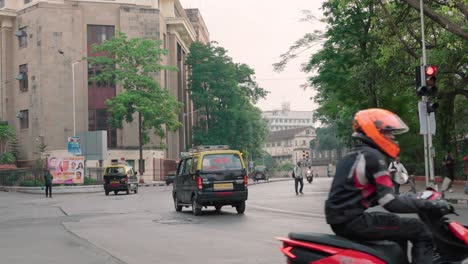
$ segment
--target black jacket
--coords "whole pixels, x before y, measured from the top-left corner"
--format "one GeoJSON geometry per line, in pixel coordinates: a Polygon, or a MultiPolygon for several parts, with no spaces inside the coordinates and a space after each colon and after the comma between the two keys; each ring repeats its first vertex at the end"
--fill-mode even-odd
{"type": "Polygon", "coordinates": [[[361,215],[367,208],[375,206],[379,204],[389,211],[397,213],[416,213],[420,210],[433,208],[432,203],[425,200],[419,200],[409,197],[403,197],[394,194],[393,185],[389,175],[388,166],[384,156],[375,146],[370,143],[363,143],[357,146],[340,161],[337,165],[336,174],[334,178],[328,198],[325,204],[325,211],[327,223],[332,224],[340,224],[345,223],[361,215]]]}

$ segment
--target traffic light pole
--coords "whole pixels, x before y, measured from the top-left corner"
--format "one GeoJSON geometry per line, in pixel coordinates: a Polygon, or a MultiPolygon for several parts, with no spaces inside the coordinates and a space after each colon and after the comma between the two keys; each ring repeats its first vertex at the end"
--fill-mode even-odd
{"type": "MultiPolygon", "coordinates": [[[[437,191],[437,187],[434,183],[434,169],[433,162],[434,152],[432,142],[432,131],[430,119],[430,114],[425,110],[426,124],[426,134],[424,134],[424,144],[425,168],[426,186],[429,187],[434,187],[437,191]]],[[[421,82],[422,86],[426,86],[425,70],[427,65],[426,52],[425,40],[424,17],[424,9],[423,0],[420,0],[420,9],[421,31],[421,35],[422,59],[422,63],[423,67],[420,67],[421,71],[421,82]]],[[[428,96],[422,96],[422,100],[426,105],[428,101],[428,96]]]]}

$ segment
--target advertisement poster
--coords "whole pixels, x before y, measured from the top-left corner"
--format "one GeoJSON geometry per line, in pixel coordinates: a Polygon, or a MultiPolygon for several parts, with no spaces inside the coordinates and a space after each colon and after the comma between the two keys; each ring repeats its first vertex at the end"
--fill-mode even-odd
{"type": "Polygon", "coordinates": [[[72,157],[48,157],[48,167],[50,171],[53,176],[53,184],[84,184],[84,156],[74,156],[72,157]]]}
{"type": "Polygon", "coordinates": [[[82,154],[81,150],[80,137],[68,137],[67,147],[68,149],[68,153],[74,155],[80,155],[82,154]]]}

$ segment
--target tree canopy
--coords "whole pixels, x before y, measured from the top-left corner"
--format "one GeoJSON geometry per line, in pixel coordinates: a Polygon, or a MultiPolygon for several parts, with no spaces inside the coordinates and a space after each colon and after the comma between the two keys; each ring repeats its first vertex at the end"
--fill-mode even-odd
{"type": "Polygon", "coordinates": [[[123,32],[118,32],[115,37],[100,44],[93,46],[93,52],[105,52],[103,56],[85,58],[93,65],[100,67],[102,73],[93,78],[94,80],[119,83],[125,91],[106,101],[110,115],[108,122],[115,128],[121,128],[124,120],[129,123],[133,122],[135,112],[142,115],[142,128],[143,144],[149,141],[148,132],[152,131],[161,138],[165,137],[166,130],[173,131],[177,130],[181,125],[176,114],[181,111],[182,104],[164,88],[158,83],[156,74],[163,70],[176,71],[177,68],[161,64],[163,56],[167,54],[167,50],[161,49],[161,41],[137,38],[129,39],[123,32]]]}
{"type": "MultiPolygon", "coordinates": [[[[282,70],[290,59],[294,58],[298,51],[318,43],[323,43],[323,47],[317,52],[311,55],[303,70],[310,73],[309,85],[317,91],[314,100],[319,106],[313,115],[323,123],[336,127],[336,133],[341,139],[349,141],[352,128],[352,120],[354,113],[361,109],[377,107],[388,109],[400,115],[410,127],[410,132],[399,137],[402,153],[415,162],[423,160],[422,138],[419,134],[419,122],[417,116],[417,101],[414,68],[420,64],[421,50],[421,30],[419,12],[413,5],[409,5],[413,0],[398,1],[348,0],[330,0],[323,3],[324,18],[322,22],[327,23],[327,29],[323,32],[315,32],[307,34],[293,45],[285,54],[281,55],[281,61],[273,66],[278,70],[282,70]]],[[[458,113],[466,110],[466,99],[468,95],[466,70],[467,60],[467,41],[463,34],[458,34],[454,31],[466,32],[466,6],[460,1],[426,1],[425,14],[431,11],[440,18],[445,18],[446,24],[434,19],[433,16],[426,17],[425,30],[428,63],[439,67],[438,80],[439,93],[437,97],[440,107],[436,113],[437,124],[436,149],[443,150],[453,144],[457,134],[466,135],[467,116],[462,116],[458,113]],[[453,120],[456,115],[463,120],[453,120]]],[[[316,22],[315,18],[309,16],[307,21],[316,22]]]]}
{"type": "Polygon", "coordinates": [[[195,108],[199,110],[200,119],[194,129],[194,144],[210,145],[225,144],[253,155],[259,155],[267,133],[267,125],[262,119],[260,110],[254,104],[257,100],[266,96],[267,92],[258,85],[254,78],[255,71],[246,64],[234,63],[225,50],[214,42],[207,44],[196,42],[191,45],[190,53],[187,59],[187,64],[191,74],[189,78],[189,88],[195,108]]]}

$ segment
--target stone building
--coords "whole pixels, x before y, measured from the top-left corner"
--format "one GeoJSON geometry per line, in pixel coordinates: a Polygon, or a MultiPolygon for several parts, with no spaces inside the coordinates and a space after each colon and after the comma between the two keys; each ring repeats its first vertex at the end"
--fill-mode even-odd
{"type": "Polygon", "coordinates": [[[89,77],[99,74],[99,68],[89,66],[81,57],[96,56],[91,51],[93,44],[98,44],[114,36],[118,30],[130,37],[139,37],[163,41],[162,46],[170,52],[164,59],[164,64],[178,67],[180,71],[174,72],[162,71],[155,78],[177,98],[185,107],[179,117],[184,126],[175,133],[169,133],[165,140],[152,136],[150,143],[145,145],[144,158],[156,157],[176,159],[185,146],[191,145],[191,128],[196,118],[190,96],[187,91],[187,68],[184,63],[191,43],[197,40],[204,42],[209,41],[209,34],[200,13],[196,9],[184,10],[179,0],[118,0],[114,1],[56,0],[9,0],[0,2],[0,120],[5,120],[16,129],[20,144],[22,157],[29,160],[38,158],[37,145],[44,142],[49,152],[62,152],[66,149],[68,137],[78,132],[102,130],[107,131],[108,160],[121,158],[138,159],[138,126],[136,121],[130,124],[124,123],[123,129],[114,129],[107,124],[106,100],[123,91],[118,85],[88,81],[89,77]],[[164,150],[156,149],[162,141],[168,147],[164,150]]]}
{"type": "Polygon", "coordinates": [[[310,141],[316,139],[315,129],[312,127],[301,127],[297,128],[270,132],[268,136],[267,141],[264,147],[264,150],[271,155],[276,162],[280,164],[282,163],[289,162],[295,164],[299,161],[303,159],[303,151],[308,151],[310,156],[310,141]]]}

